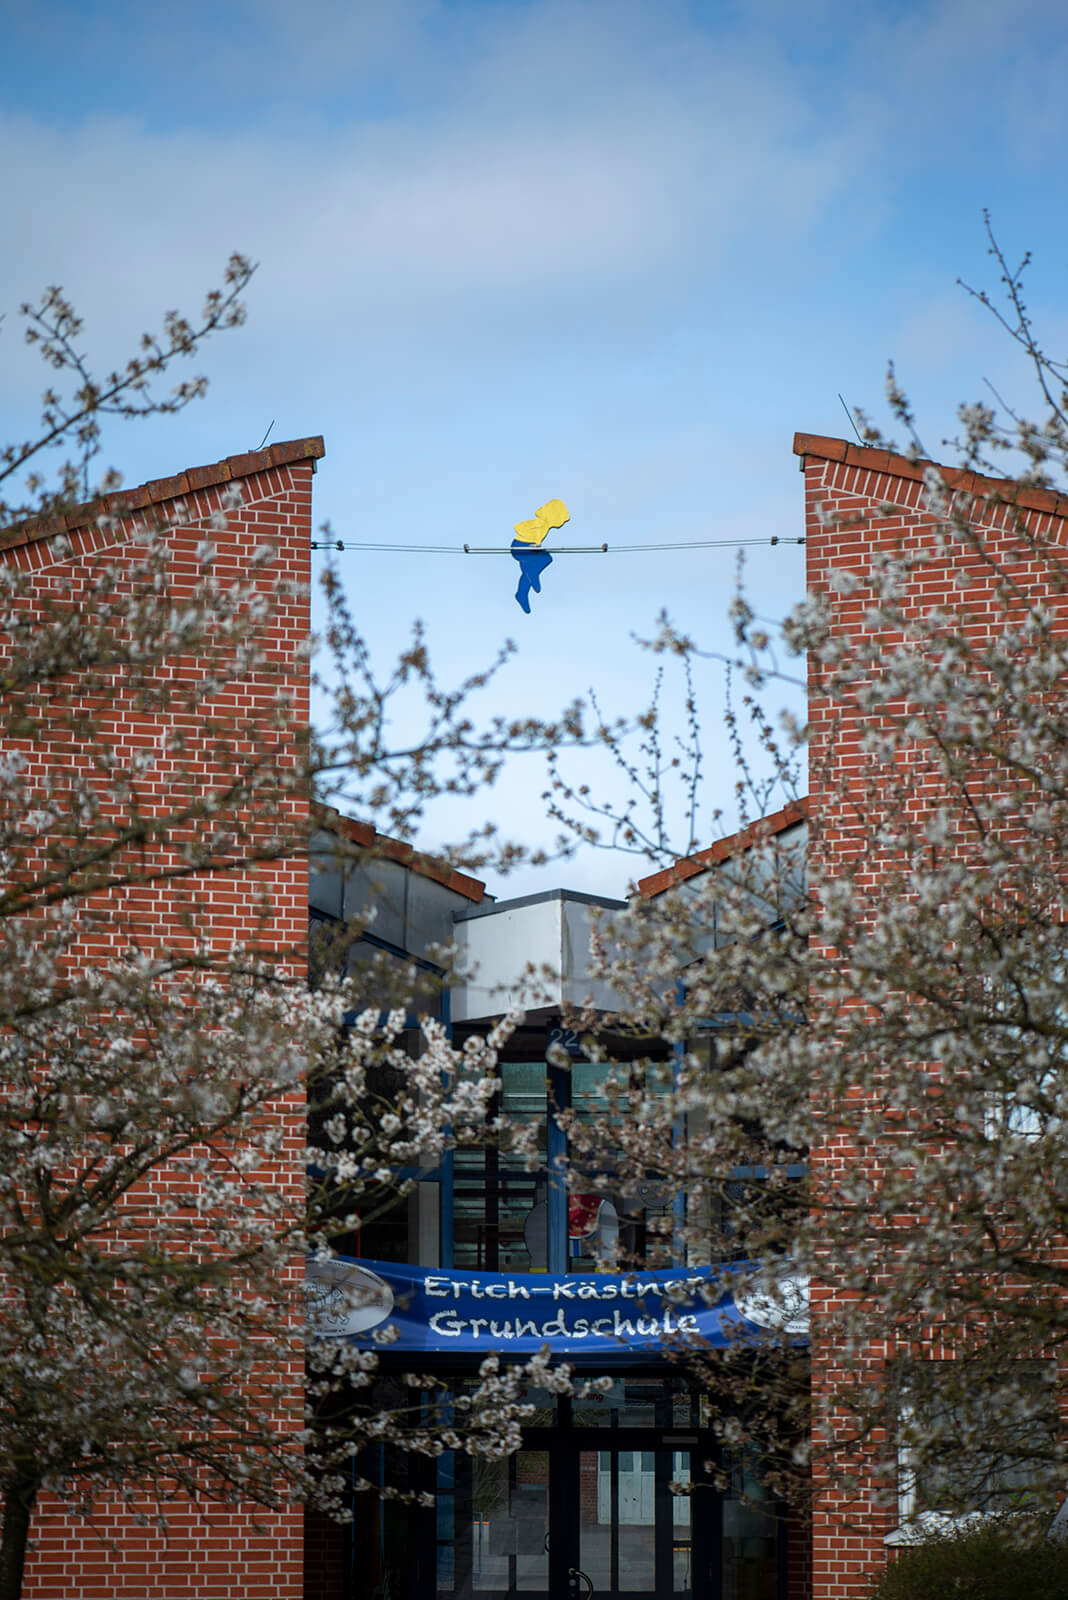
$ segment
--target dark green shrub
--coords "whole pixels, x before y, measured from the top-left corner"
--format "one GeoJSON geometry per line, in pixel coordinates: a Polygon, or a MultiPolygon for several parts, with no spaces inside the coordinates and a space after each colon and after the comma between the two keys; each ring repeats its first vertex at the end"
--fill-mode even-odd
{"type": "Polygon", "coordinates": [[[1068,1600],[1068,1544],[1044,1538],[1048,1520],[1023,1523],[989,1523],[929,1539],[922,1544],[904,1548],[872,1587],[871,1600],[1068,1600]]]}

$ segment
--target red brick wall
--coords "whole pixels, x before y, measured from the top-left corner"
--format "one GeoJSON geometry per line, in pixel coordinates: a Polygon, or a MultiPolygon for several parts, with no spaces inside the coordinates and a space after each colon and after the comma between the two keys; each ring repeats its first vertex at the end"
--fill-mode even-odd
{"type": "Polygon", "coordinates": [[[579,1470],[579,1520],[582,1525],[597,1525],[598,1518],[598,1451],[584,1451],[580,1453],[579,1470]]]}
{"type": "MultiPolygon", "coordinates": [[[[338,1523],[310,1507],[305,1509],[303,1532],[303,1600],[348,1600],[346,1593],[346,1551],[353,1538],[353,1528],[338,1523]]],[[[377,1503],[364,1496],[366,1503],[377,1510],[377,1503]]],[[[369,1549],[366,1554],[368,1569],[372,1558],[369,1549]]],[[[357,1516],[367,1507],[357,1506],[357,1516]]],[[[372,1530],[372,1539],[378,1530],[372,1530]]]]}
{"type": "Polygon", "coordinates": [[[813,1552],[811,1523],[807,1507],[792,1507],[786,1515],[785,1534],[787,1541],[787,1600],[810,1600],[812,1593],[812,1558],[813,1552]]]}
{"type": "MultiPolygon", "coordinates": [[[[934,522],[924,509],[923,468],[898,457],[824,438],[798,434],[794,448],[803,459],[809,590],[830,597],[839,629],[860,628],[869,599],[864,588],[845,598],[828,584],[831,571],[843,568],[863,576],[876,554],[929,549],[934,522]]],[[[822,690],[819,663],[810,662],[809,681],[811,851],[816,872],[829,875],[855,852],[861,840],[841,799],[843,788],[861,779],[860,717],[843,715],[822,690]]],[[[860,1495],[846,1506],[825,1466],[817,1468],[817,1493],[812,1533],[814,1600],[858,1600],[867,1593],[871,1573],[886,1564],[885,1536],[898,1520],[889,1508],[874,1504],[870,1474],[860,1495]]],[[[915,613],[936,604],[968,605],[972,638],[981,640],[996,613],[991,568],[954,547],[953,555],[925,562],[922,578],[912,577],[905,604],[915,613]]],[[[832,1340],[825,1336],[823,1319],[836,1300],[833,1283],[813,1287],[812,1369],[815,1394],[832,1392],[835,1380],[846,1375],[832,1340]]],[[[1068,543],[1068,501],[1035,490],[1018,497],[1016,504],[1033,532],[1068,543]]],[[[1019,546],[1012,532],[1013,510],[996,506],[983,509],[984,542],[994,555],[1019,546]]],[[[919,817],[934,799],[940,779],[919,753],[909,763],[910,805],[919,817]]],[[[814,1172],[833,1184],[835,1172],[857,1157],[844,1140],[832,1140],[811,1155],[814,1172]]],[[[990,481],[943,468],[949,489],[984,494],[998,487],[990,481]]],[[[886,1343],[873,1344],[859,1364],[874,1375],[894,1352],[886,1343]]],[[[1041,582],[1042,566],[1014,559],[1012,574],[1024,584],[1041,582]]],[[[881,862],[873,852],[866,866],[875,884],[881,862]]]]}
{"type": "MultiPolygon", "coordinates": [[[[93,1527],[69,1515],[58,1501],[42,1498],[33,1519],[24,1593],[35,1600],[86,1600],[90,1597],[175,1600],[295,1600],[302,1594],[302,1511],[273,1512],[178,1501],[168,1508],[166,1533],[138,1524],[154,1507],[124,1506],[113,1496],[100,1499],[93,1527]]],[[[271,712],[280,685],[292,695],[296,723],[306,726],[309,712],[308,665],[302,648],[308,636],[312,475],[321,440],[303,440],[219,463],[112,498],[110,511],[142,510],[176,524],[168,534],[171,580],[178,595],[198,570],[197,544],[207,538],[217,546],[214,570],[222,585],[251,578],[250,553],[266,542],[278,553],[263,569],[264,585],[280,574],[304,588],[274,610],[268,649],[277,669],[227,687],[214,702],[213,713],[226,730],[261,727],[268,738],[271,712]],[[212,530],[209,519],[236,485],[242,504],[228,511],[226,531],[212,530]]],[[[306,862],[295,858],[224,876],[130,888],[102,903],[107,915],[78,955],[90,961],[124,945],[132,927],[149,947],[188,940],[182,917],[195,899],[206,907],[209,920],[201,929],[221,952],[237,942],[290,951],[289,963],[298,976],[303,975],[308,896],[306,862]],[[265,895],[271,909],[266,921],[262,914],[265,895]]],[[[65,554],[51,534],[9,543],[2,558],[38,575],[39,589],[69,580],[75,599],[95,552],[121,563],[134,525],[127,517],[108,529],[98,526],[95,520],[79,527],[77,516],[67,517],[65,554]]],[[[102,731],[122,751],[149,740],[159,748],[162,719],[135,714],[118,681],[102,719],[102,731]]],[[[303,1096],[278,1113],[287,1119],[287,1151],[276,1180],[299,1196],[302,1180],[303,1096]]],[[[173,809],[166,762],[159,762],[144,778],[144,806],[173,809]]],[[[61,735],[51,749],[44,742],[29,754],[39,765],[80,758],[76,745],[61,735]]],[[[288,1370],[293,1402],[281,1425],[296,1428],[302,1421],[303,1367],[297,1362],[288,1370]]],[[[196,755],[206,784],[216,776],[207,743],[196,755]]],[[[307,816],[307,800],[291,801],[296,821],[307,816]]],[[[183,661],[180,670],[196,672],[196,662],[183,661]]]]}

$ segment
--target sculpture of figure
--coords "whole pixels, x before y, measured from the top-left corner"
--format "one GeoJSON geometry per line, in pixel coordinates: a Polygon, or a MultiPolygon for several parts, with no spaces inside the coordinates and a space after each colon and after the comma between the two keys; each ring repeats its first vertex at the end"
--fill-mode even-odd
{"type": "Polygon", "coordinates": [[[522,609],[529,615],[530,610],[529,597],[531,590],[540,593],[542,574],[552,561],[552,554],[539,548],[551,530],[559,528],[568,521],[570,515],[564,503],[558,499],[552,499],[536,511],[534,518],[514,525],[515,537],[511,545],[511,553],[520,565],[520,575],[515,598],[522,609]]]}

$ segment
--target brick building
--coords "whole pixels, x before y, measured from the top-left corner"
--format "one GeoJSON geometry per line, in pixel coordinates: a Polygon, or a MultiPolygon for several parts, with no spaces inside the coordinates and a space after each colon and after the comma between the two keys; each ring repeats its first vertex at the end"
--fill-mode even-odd
{"type": "MultiPolygon", "coordinates": [[[[883,1561],[898,1518],[887,1505],[843,1508],[830,1491],[818,1498],[812,1534],[762,1501],[758,1476],[741,1463],[728,1493],[707,1490],[691,1502],[669,1494],[672,1480],[699,1481],[717,1447],[707,1402],[654,1343],[626,1352],[619,1343],[585,1359],[587,1369],[612,1379],[606,1394],[581,1407],[545,1394],[522,1451],[510,1461],[474,1465],[459,1452],[413,1463],[383,1449],[369,1468],[387,1482],[436,1494],[433,1511],[356,1497],[352,1528],[340,1530],[294,1511],[268,1513],[189,1504],[171,1509],[168,1537],[142,1522],[143,1505],[104,1504],[105,1540],[45,1498],[35,1519],[25,1592],[42,1600],[159,1596],[164,1600],[401,1600],[490,1600],[502,1594],[579,1595],[584,1575],[598,1594],[740,1600],[858,1600],[883,1561]]],[[[591,1303],[611,1292],[626,1311],[624,1277],[598,1272],[595,1244],[624,1237],[628,1260],[641,1262],[648,1215],[673,1201],[651,1187],[576,1206],[553,1177],[553,1161],[566,1147],[553,1110],[567,1105],[579,1119],[601,1115],[597,1069],[562,1025],[567,1003],[586,996],[590,916],[622,909],[622,903],[560,891],[496,903],[479,882],[382,840],[364,826],[335,818],[331,827],[374,855],[371,865],[337,861],[327,831],[313,845],[312,868],[285,860],[209,883],[219,941],[262,938],[266,892],[274,947],[298,948],[311,904],[313,925],[339,923],[373,902],[378,915],[361,940],[367,950],[434,969],[434,946],[455,939],[480,973],[443,994],[442,1011],[458,1043],[500,1015],[502,987],[528,1009],[502,1060],[501,1111],[540,1127],[537,1162],[508,1161],[487,1140],[419,1173],[413,1191],[365,1231],[359,1255],[399,1284],[428,1285],[425,1324],[453,1294],[448,1333],[419,1347],[419,1366],[462,1386],[485,1352],[452,1331],[475,1321],[480,1299],[554,1292],[561,1305],[578,1282],[591,1303]],[[523,968],[543,957],[559,969],[553,992],[523,993],[523,968]],[[567,1074],[545,1064],[550,1041],[572,1057],[567,1074]]],[[[249,547],[269,540],[290,577],[306,583],[311,535],[311,476],[323,442],[309,438],[220,462],[119,495],[108,509],[117,523],[100,528],[95,507],[55,527],[9,536],[2,555],[48,585],[69,581],[76,598],[84,561],[101,552],[121,557],[138,511],[183,512],[170,529],[175,573],[191,568],[200,539],[215,541],[219,572],[246,576],[249,547]],[[222,533],[211,525],[228,485],[242,490],[222,533]]],[[[830,572],[841,565],[860,572],[880,554],[928,537],[923,466],[837,440],[797,435],[804,477],[809,587],[833,595],[830,572]]],[[[810,689],[812,775],[809,799],[765,820],[765,828],[825,865],[851,850],[848,813],[840,807],[841,780],[864,729],[835,718],[815,670],[810,689]]],[[[277,650],[288,689],[306,716],[308,601],[296,593],[277,619],[277,650]]],[[[158,888],[115,907],[115,917],[138,920],[146,943],[180,936],[183,889],[158,888]]],[[[739,834],[641,886],[648,897],[713,869],[748,845],[739,834]]],[[[812,1382],[824,1384],[837,1356],[822,1337],[820,1313],[834,1286],[821,1285],[813,1298],[812,1382]]],[[[1046,534],[1063,526],[1068,505],[1036,490],[1015,503],[1046,534]]],[[[118,696],[111,711],[116,742],[159,737],[118,696]]],[[[923,597],[956,590],[957,572],[949,556],[941,573],[927,569],[923,597]]],[[[304,1107],[293,1105],[290,1182],[298,1184],[304,1107]]],[[[843,629],[862,617],[863,594],[834,599],[843,629]]],[[[989,491],[997,486],[947,471],[949,489],[989,491]]],[[[990,613],[979,574],[972,576],[977,628],[990,613]]],[[[994,507],[985,530],[996,549],[1007,524],[994,507]]],[[[301,1374],[293,1370],[294,1427],[300,1414],[301,1374]]],[[[606,1013],[626,1007],[606,991],[596,999],[606,1013]]],[[[254,699],[231,708],[244,722],[257,711],[254,699]]],[[[840,1159],[831,1148],[810,1152],[813,1164],[840,1159]]],[[[403,1347],[394,1361],[404,1371],[413,1359],[403,1347]]]]}
{"type": "MultiPolygon", "coordinates": [[[[22,751],[29,780],[51,771],[62,795],[63,775],[90,769],[109,748],[117,771],[137,772],[138,861],[124,885],[95,895],[95,917],[68,953],[73,964],[98,961],[136,942],[145,954],[187,949],[197,940],[206,954],[227,952],[234,943],[282,952],[296,975],[303,970],[307,920],[307,864],[303,859],[264,860],[252,869],[199,873],[165,882],[168,868],[180,864],[183,839],[175,829],[154,840],[151,819],[174,814],[178,765],[195,806],[198,786],[224,794],[233,774],[219,770],[220,751],[229,746],[237,759],[256,760],[255,741],[274,739],[276,696],[289,695],[296,727],[307,725],[311,479],[323,440],[311,438],[271,446],[124,491],[47,523],[9,531],[0,558],[30,577],[18,603],[31,611],[46,600],[83,610],[89,573],[111,566],[120,595],[145,523],[165,529],[167,594],[178,609],[203,569],[203,541],[214,546],[213,569],[220,585],[285,582],[282,598],[269,601],[271,622],[262,671],[232,675],[199,718],[186,717],[182,762],[168,760],[164,737],[178,730],[179,711],[144,710],[132,686],[136,665],[109,673],[95,693],[93,739],[83,741],[75,718],[65,720],[57,686],[55,723],[22,751]],[[154,760],[139,768],[137,750],[152,751],[154,760]],[[264,546],[273,552],[257,566],[252,554],[264,546]],[[187,915],[199,900],[205,914],[187,915]]],[[[104,1491],[89,1524],[44,1492],[34,1510],[24,1592],[41,1600],[80,1600],[84,1597],[232,1597],[237,1600],[296,1600],[301,1593],[302,1526],[299,1510],[271,1511],[178,1499],[168,1507],[168,1533],[155,1526],[151,1502],[104,1491]]],[[[279,1110],[285,1138],[276,1180],[300,1203],[303,1094],[279,1110]]],[[[280,1426],[297,1429],[302,1421],[302,1364],[278,1376],[291,1394],[280,1426]]],[[[299,834],[309,802],[298,791],[285,801],[289,825],[299,834]]],[[[170,667],[181,681],[192,683],[208,663],[185,655],[170,667]]],[[[107,798],[103,825],[120,833],[124,820],[107,798]]],[[[245,816],[244,842],[254,848],[257,817],[245,816]]],[[[168,1173],[156,1170],[145,1180],[164,1194],[168,1173]]]]}
{"type": "MultiPolygon", "coordinates": [[[[841,440],[800,433],[793,442],[804,476],[808,590],[831,605],[831,635],[860,637],[878,627],[871,619],[872,576],[877,563],[903,555],[902,584],[897,600],[903,619],[922,619],[940,605],[963,616],[963,630],[977,657],[998,638],[1013,605],[1037,602],[1048,610],[1054,630],[1064,627],[1065,594],[1056,577],[1059,550],[1068,540],[1068,497],[854,445],[841,440]],[[977,538],[933,538],[956,504],[961,506],[977,538]],[[847,585],[834,578],[842,571],[852,576],[847,585]]],[[[809,659],[810,861],[825,881],[858,868],[875,899],[897,863],[880,842],[880,824],[921,830],[924,818],[942,807],[959,822],[966,792],[952,783],[919,737],[899,760],[898,777],[882,791],[871,780],[864,740],[869,723],[861,709],[827,693],[827,662],[809,659]]],[[[896,1490],[861,1470],[861,1493],[847,1504],[826,1467],[820,1468],[813,1532],[813,1600],[858,1600],[905,1533],[902,1527],[915,1512],[904,1461],[899,1458],[896,1490]]],[[[833,1281],[813,1288],[811,1348],[813,1390],[829,1394],[843,1363],[824,1326],[839,1293],[833,1281]]],[[[990,764],[974,767],[976,797],[997,796],[1005,820],[994,825],[1001,838],[1011,840],[1021,793],[990,764]]],[[[832,1133],[824,1147],[810,1152],[813,1172],[832,1186],[858,1154],[849,1140],[839,1142],[832,1133]]],[[[904,1348],[887,1329],[864,1354],[875,1380],[904,1348]]],[[[929,1342],[918,1358],[929,1361],[955,1355],[947,1340],[946,1349],[929,1342]]],[[[1029,900],[1026,872],[1009,882],[1023,905],[1029,900]]],[[[962,861],[982,861],[967,841],[954,844],[962,861]]],[[[892,648],[901,636],[883,627],[882,642],[892,648]]],[[[940,651],[936,633],[928,655],[932,670],[940,651]]],[[[948,1270],[949,1256],[941,1253],[931,1271],[948,1270]]]]}
{"type": "MultiPolygon", "coordinates": [[[[697,1249],[679,1249],[670,1268],[653,1266],[656,1223],[676,1201],[662,1183],[627,1183],[608,1149],[598,1156],[598,1192],[576,1193],[554,1174],[572,1152],[557,1113],[566,1110],[581,1124],[605,1119],[604,1068],[565,1025],[567,1010],[589,997],[606,1016],[625,1011],[627,1001],[592,971],[591,929],[609,928],[627,902],[559,889],[497,902],[482,884],[378,839],[371,862],[336,861],[326,832],[316,840],[311,887],[313,927],[328,931],[370,903],[379,911],[348,958],[357,963],[373,952],[432,965],[434,945],[450,942],[467,977],[446,983],[441,1002],[456,1045],[488,1030],[508,1007],[521,1006],[525,1016],[501,1053],[499,1113],[536,1132],[532,1159],[498,1148],[493,1138],[449,1152],[439,1165],[419,1171],[410,1193],[362,1229],[354,1272],[375,1274],[400,1336],[380,1352],[384,1401],[393,1375],[419,1369],[461,1394],[494,1341],[505,1357],[527,1358],[543,1346],[607,1389],[575,1400],[546,1389],[527,1392],[535,1413],[516,1455],[486,1461],[457,1449],[415,1458],[386,1446],[362,1467],[388,1485],[433,1495],[429,1508],[354,1496],[350,1528],[308,1519],[306,1600],[414,1600],[595,1594],[738,1600],[805,1600],[808,1547],[803,1525],[769,1498],[752,1458],[734,1461],[726,1488],[714,1486],[710,1463],[720,1458],[715,1409],[673,1353],[672,1322],[661,1295],[716,1275],[697,1249]],[[671,1483],[694,1484],[695,1498],[671,1494],[671,1483]]],[[[702,1319],[699,1335],[715,1347],[745,1333],[744,1313],[720,1284],[710,1306],[696,1296],[678,1309],[702,1319]]],[[[614,1059],[646,1072],[651,1041],[605,1032],[614,1059]]],[[[782,825],[793,841],[803,824],[803,808],[791,808],[782,825]]],[[[651,1052],[670,1062],[670,1047],[662,1040],[651,1052]]]]}

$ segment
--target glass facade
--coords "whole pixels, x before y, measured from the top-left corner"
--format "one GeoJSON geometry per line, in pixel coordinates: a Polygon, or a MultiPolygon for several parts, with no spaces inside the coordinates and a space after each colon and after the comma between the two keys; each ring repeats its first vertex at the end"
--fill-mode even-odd
{"type": "MultiPolygon", "coordinates": [[[[427,1507],[356,1495],[341,1595],[352,1600],[499,1600],[519,1594],[534,1600],[638,1600],[779,1600],[786,1593],[785,1541],[776,1508],[763,1497],[753,1463],[723,1463],[708,1404],[684,1374],[653,1354],[649,1370],[616,1369],[606,1360],[604,1389],[574,1400],[534,1394],[535,1414],[524,1427],[524,1446],[510,1457],[486,1459],[458,1450],[417,1458],[387,1446],[360,1461],[358,1470],[387,1487],[433,1498],[427,1507]]],[[[454,1149],[436,1169],[414,1172],[412,1190],[362,1228],[359,1252],[365,1259],[402,1262],[447,1273],[581,1275],[668,1263],[676,1199],[654,1170],[623,1180],[612,1148],[611,1129],[632,1087],[647,1093],[671,1082],[670,1057],[647,1068],[545,1059],[548,1031],[527,1030],[513,1041],[514,1059],[500,1063],[501,1093],[489,1112],[522,1132],[522,1150],[502,1146],[494,1137],[454,1149]],[[597,1162],[574,1157],[585,1127],[599,1132],[597,1162]],[[578,1130],[573,1138],[556,1118],[565,1111],[578,1130]],[[621,1094],[607,1090],[604,1077],[614,1070],[621,1094]],[[565,1161],[573,1168],[569,1189],[561,1176],[565,1161]]],[[[460,1361],[445,1350],[420,1356],[420,1368],[446,1380],[454,1393],[468,1382],[460,1361]]],[[[392,1359],[383,1349],[383,1377],[392,1359]]]]}
{"type": "Polygon", "coordinates": [[[422,1510],[361,1498],[354,1524],[350,1595],[387,1600],[502,1600],[517,1593],[535,1600],[596,1596],[600,1600],[780,1600],[786,1590],[786,1549],[783,1523],[761,1486],[753,1457],[725,1462],[722,1482],[712,1470],[722,1457],[712,1433],[698,1426],[700,1405],[680,1377],[621,1378],[597,1415],[586,1406],[544,1395],[519,1451],[507,1458],[483,1459],[455,1450],[432,1460],[403,1461],[395,1451],[377,1451],[378,1468],[392,1485],[431,1491],[434,1503],[422,1510]]]}
{"type": "MultiPolygon", "coordinates": [[[[495,1139],[457,1149],[439,1178],[450,1190],[442,1211],[441,1263],[459,1269],[527,1272],[616,1270],[652,1262],[654,1240],[663,1240],[674,1197],[651,1175],[646,1183],[622,1182],[608,1130],[622,1113],[619,1093],[607,1090],[610,1077],[625,1092],[630,1085],[627,1064],[612,1066],[575,1059],[565,1067],[552,1067],[541,1058],[504,1061],[499,1066],[502,1088],[490,1116],[501,1116],[523,1139],[522,1151],[499,1144],[495,1139]],[[583,1134],[592,1127],[598,1131],[596,1159],[582,1158],[583,1134]],[[569,1187],[551,1177],[566,1163],[573,1170],[569,1187]],[[561,1121],[571,1121],[574,1138],[565,1133],[561,1121]]],[[[645,1087],[670,1084],[670,1062],[646,1070],[645,1087]]],[[[538,1040],[544,1053],[549,1029],[538,1040]]],[[[669,1264],[661,1248],[659,1264],[669,1264]]]]}
{"type": "Polygon", "coordinates": [[[493,1112],[530,1137],[531,1160],[502,1150],[494,1143],[455,1150],[452,1162],[453,1206],[452,1266],[491,1271],[518,1271],[545,1270],[545,1262],[536,1258],[545,1253],[546,1223],[537,1234],[536,1207],[546,1208],[548,1188],[548,1112],[546,1063],[542,1062],[503,1062],[500,1067],[502,1090],[493,1112]]]}

